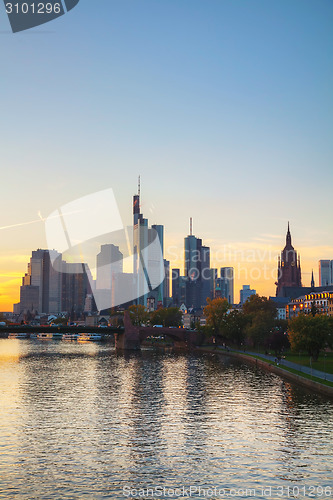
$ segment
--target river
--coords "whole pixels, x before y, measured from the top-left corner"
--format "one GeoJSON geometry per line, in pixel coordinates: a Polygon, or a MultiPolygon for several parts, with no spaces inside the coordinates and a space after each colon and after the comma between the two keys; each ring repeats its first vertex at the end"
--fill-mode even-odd
{"type": "Polygon", "coordinates": [[[239,361],[225,357],[143,350],[139,353],[118,355],[109,344],[1,339],[0,347],[0,499],[55,499],[194,498],[247,498],[266,499],[289,498],[333,498],[332,450],[333,406],[332,401],[288,382],[273,374],[258,370],[239,361]]]}

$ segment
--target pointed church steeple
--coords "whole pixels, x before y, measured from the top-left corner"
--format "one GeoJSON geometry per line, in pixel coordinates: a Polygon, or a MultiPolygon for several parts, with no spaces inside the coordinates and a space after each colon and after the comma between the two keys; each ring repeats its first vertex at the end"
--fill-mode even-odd
{"type": "Polygon", "coordinates": [[[287,246],[291,246],[291,236],[290,231],[289,220],[288,222],[288,226],[286,238],[286,244],[287,246]]]}
{"type": "Polygon", "coordinates": [[[310,284],[311,288],[315,288],[314,276],[313,271],[312,269],[311,286],[310,284]]]}
{"type": "Polygon", "coordinates": [[[288,223],[286,238],[286,244],[284,248],[281,253],[281,257],[278,262],[278,275],[276,295],[279,296],[286,296],[284,291],[288,288],[302,288],[301,278],[301,274],[300,259],[296,251],[292,245],[289,220],[288,223]]]}

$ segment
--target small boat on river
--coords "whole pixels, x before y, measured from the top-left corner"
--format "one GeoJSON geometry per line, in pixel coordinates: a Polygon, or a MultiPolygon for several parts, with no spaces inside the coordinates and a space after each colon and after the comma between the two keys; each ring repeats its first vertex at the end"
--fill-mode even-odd
{"type": "Polygon", "coordinates": [[[44,332],[40,333],[31,334],[30,337],[30,338],[34,339],[43,340],[61,340],[63,335],[62,333],[56,332],[44,332]]]}
{"type": "Polygon", "coordinates": [[[79,334],[80,333],[66,333],[62,335],[62,340],[70,341],[74,341],[78,340],[79,334]]]}
{"type": "Polygon", "coordinates": [[[29,334],[24,332],[12,332],[8,334],[8,339],[25,339],[29,338],[29,334]]]}
{"type": "Polygon", "coordinates": [[[99,341],[102,339],[102,335],[95,333],[84,333],[79,335],[77,340],[81,342],[92,341],[99,341]]]}

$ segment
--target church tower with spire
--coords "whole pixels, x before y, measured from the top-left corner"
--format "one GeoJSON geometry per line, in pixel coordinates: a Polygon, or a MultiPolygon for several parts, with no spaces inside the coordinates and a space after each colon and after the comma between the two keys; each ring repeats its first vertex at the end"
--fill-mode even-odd
{"type": "Polygon", "coordinates": [[[277,283],[276,296],[281,296],[283,292],[283,287],[302,287],[301,278],[301,274],[300,259],[297,253],[292,245],[291,238],[290,228],[288,223],[288,227],[286,237],[286,245],[282,251],[278,261],[278,279],[277,283]]]}
{"type": "Polygon", "coordinates": [[[315,284],[314,279],[313,269],[312,269],[311,284],[312,285],[310,285],[313,290],[315,288],[315,284]]]}

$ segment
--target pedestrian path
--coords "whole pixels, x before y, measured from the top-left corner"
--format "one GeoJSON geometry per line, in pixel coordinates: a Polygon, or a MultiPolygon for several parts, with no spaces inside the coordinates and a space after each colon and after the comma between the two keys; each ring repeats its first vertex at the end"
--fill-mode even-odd
{"type": "MultiPolygon", "coordinates": [[[[333,374],[326,373],[315,369],[311,369],[311,367],[306,367],[306,366],[291,362],[281,358],[277,364],[279,363],[280,366],[285,366],[296,370],[303,373],[328,381],[333,382],[333,374]]],[[[260,357],[274,362],[277,358],[275,356],[267,355],[255,352],[248,351],[244,351],[233,349],[230,350],[242,354],[247,354],[260,357]]]]}

